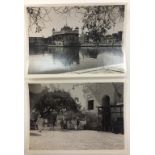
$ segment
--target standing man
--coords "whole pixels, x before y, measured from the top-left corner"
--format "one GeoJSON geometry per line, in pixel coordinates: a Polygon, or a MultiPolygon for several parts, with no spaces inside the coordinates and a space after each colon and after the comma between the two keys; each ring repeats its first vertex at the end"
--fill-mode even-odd
{"type": "Polygon", "coordinates": [[[42,132],[43,128],[44,119],[40,116],[42,115],[39,115],[36,123],[37,123],[38,128],[39,132],[42,132]]]}
{"type": "Polygon", "coordinates": [[[78,129],[80,122],[79,118],[77,116],[77,129],[78,129]]]}

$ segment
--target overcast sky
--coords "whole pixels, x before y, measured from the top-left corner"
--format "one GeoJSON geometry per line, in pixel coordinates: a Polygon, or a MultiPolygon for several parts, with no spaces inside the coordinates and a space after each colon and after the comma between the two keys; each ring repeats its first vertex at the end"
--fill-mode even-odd
{"type": "Polygon", "coordinates": [[[29,85],[30,91],[30,92],[34,93],[38,94],[36,93],[41,93],[44,88],[45,90],[45,87],[49,88],[49,90],[52,90],[52,88],[56,88],[61,90],[68,91],[72,90],[74,84],[70,83],[64,84],[66,83],[63,83],[59,84],[31,84],[29,85]]]}
{"type": "MultiPolygon", "coordinates": [[[[81,13],[76,13],[74,9],[69,13],[71,14],[66,14],[56,13],[53,9],[47,8],[45,9],[50,10],[49,13],[49,17],[51,20],[52,21],[48,21],[48,17],[46,15],[46,18],[43,24],[44,25],[44,29],[39,33],[35,33],[35,27],[31,27],[31,30],[29,32],[29,36],[32,37],[40,36],[43,37],[47,37],[52,35],[52,29],[54,28],[57,30],[55,31],[60,31],[61,28],[67,24],[69,26],[73,28],[78,27],[80,32],[78,33],[81,33],[81,29],[83,24],[82,21],[83,14],[81,13]]],[[[116,21],[116,26],[112,28],[109,32],[109,34],[120,31],[121,30],[122,32],[123,28],[123,22],[119,22],[121,21],[119,20],[116,21]]],[[[83,12],[83,9],[80,9],[79,12],[83,12]]],[[[60,10],[61,12],[61,9],[60,10]]]]}

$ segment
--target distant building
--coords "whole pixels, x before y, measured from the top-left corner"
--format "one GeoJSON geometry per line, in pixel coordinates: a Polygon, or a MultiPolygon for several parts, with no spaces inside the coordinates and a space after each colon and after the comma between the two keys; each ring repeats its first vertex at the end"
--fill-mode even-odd
{"type": "Polygon", "coordinates": [[[117,32],[119,33],[114,33],[111,35],[109,34],[101,37],[101,43],[106,44],[117,44],[117,43],[121,44],[122,40],[122,31],[117,32]]]}
{"type": "MultiPolygon", "coordinates": [[[[95,43],[91,37],[90,37],[88,33],[84,33],[82,32],[79,36],[79,28],[77,27],[74,29],[68,26],[64,26],[60,31],[55,31],[54,27],[52,30],[53,35],[50,35],[52,36],[46,38],[42,37],[29,37],[29,43],[30,47],[37,46],[47,45],[56,46],[71,46],[90,45],[94,45],[95,43]]],[[[122,40],[122,36],[123,32],[121,31],[120,31],[117,33],[110,34],[103,36],[101,36],[99,44],[110,45],[120,44],[121,46],[122,40]]]]}
{"type": "Polygon", "coordinates": [[[48,38],[40,37],[29,37],[29,43],[30,47],[37,46],[47,45],[48,43],[49,38],[48,40],[48,38]]]}
{"type": "Polygon", "coordinates": [[[79,38],[80,45],[81,44],[88,43],[89,41],[89,37],[87,33],[83,33],[83,31],[79,38]]]}
{"type": "MultiPolygon", "coordinates": [[[[122,40],[122,31],[117,32],[119,33],[108,34],[104,36],[105,35],[100,36],[100,41],[98,42],[99,44],[110,45],[117,44],[121,44],[122,40]]],[[[81,32],[83,33],[79,36],[79,40],[80,44],[91,44],[91,45],[95,44],[95,43],[91,37],[90,37],[88,33],[85,33],[81,32]]]]}
{"type": "Polygon", "coordinates": [[[29,37],[29,43],[35,45],[33,44],[39,45],[40,44],[41,45],[45,43],[45,38],[41,37],[29,37]]]}
{"type": "Polygon", "coordinates": [[[55,31],[54,27],[52,31],[53,33],[54,34],[50,37],[49,44],[53,45],[62,46],[78,46],[79,44],[79,29],[77,26],[74,30],[70,27],[66,25],[65,27],[64,25],[63,29],[62,27],[60,31],[55,31]]]}

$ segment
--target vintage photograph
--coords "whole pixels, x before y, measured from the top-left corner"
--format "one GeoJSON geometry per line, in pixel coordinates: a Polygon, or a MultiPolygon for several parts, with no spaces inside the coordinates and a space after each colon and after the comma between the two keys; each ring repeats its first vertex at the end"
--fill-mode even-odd
{"type": "Polygon", "coordinates": [[[105,5],[83,6],[53,6],[47,7],[43,6],[33,7],[27,7],[26,10],[28,26],[27,27],[28,31],[29,43],[29,63],[28,74],[64,74],[68,73],[79,74],[84,74],[88,73],[95,74],[101,73],[102,74],[116,74],[114,73],[121,74],[125,72],[124,65],[124,56],[122,48],[123,42],[124,27],[125,5],[105,5]]]}
{"type": "Polygon", "coordinates": [[[29,84],[30,117],[29,148],[31,150],[120,150],[124,149],[124,93],[124,83],[120,82],[115,82],[113,83],[106,83],[45,83],[29,84]]]}

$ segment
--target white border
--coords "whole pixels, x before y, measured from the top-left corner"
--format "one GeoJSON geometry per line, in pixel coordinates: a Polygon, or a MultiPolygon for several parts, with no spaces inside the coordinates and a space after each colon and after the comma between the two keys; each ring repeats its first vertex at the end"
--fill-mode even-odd
{"type": "MultiPolygon", "coordinates": [[[[25,120],[24,118],[25,130],[24,134],[25,136],[25,155],[60,155],[67,154],[65,155],[72,154],[70,155],[79,154],[90,154],[97,155],[95,154],[101,155],[99,154],[106,155],[129,155],[129,151],[130,146],[129,145],[130,134],[129,125],[130,127],[129,120],[129,107],[130,109],[129,102],[129,63],[130,59],[129,48],[129,15],[129,4],[128,0],[84,0],[86,1],[80,0],[71,0],[73,1],[65,0],[58,1],[54,0],[26,0],[25,3],[24,11],[25,11],[25,7],[29,6],[44,5],[44,6],[51,5],[62,5],[69,4],[73,5],[76,4],[87,5],[91,3],[93,5],[97,3],[100,4],[104,4],[108,5],[115,4],[122,4],[126,5],[125,19],[124,24],[125,29],[123,38],[123,45],[124,59],[125,59],[124,63],[126,63],[126,73],[124,74],[101,74],[94,75],[90,74],[86,74],[72,75],[74,74],[66,75],[58,74],[52,75],[54,74],[49,74],[43,75],[45,74],[37,75],[28,75],[28,61],[27,56],[29,56],[27,50],[28,52],[28,41],[27,26],[27,21],[26,23],[25,21],[25,73],[25,97],[24,112],[25,120]],[[90,82],[94,83],[95,82],[124,82],[124,114],[125,136],[125,149],[123,150],[86,150],[78,151],[80,150],[72,151],[71,150],[65,151],[67,150],[61,151],[52,151],[54,150],[46,151],[30,151],[29,148],[29,95],[28,84],[31,83],[74,83],[76,82],[81,82],[79,83],[86,82],[86,83],[90,82]]],[[[25,20],[26,21],[26,16],[25,14],[25,20]]]]}

